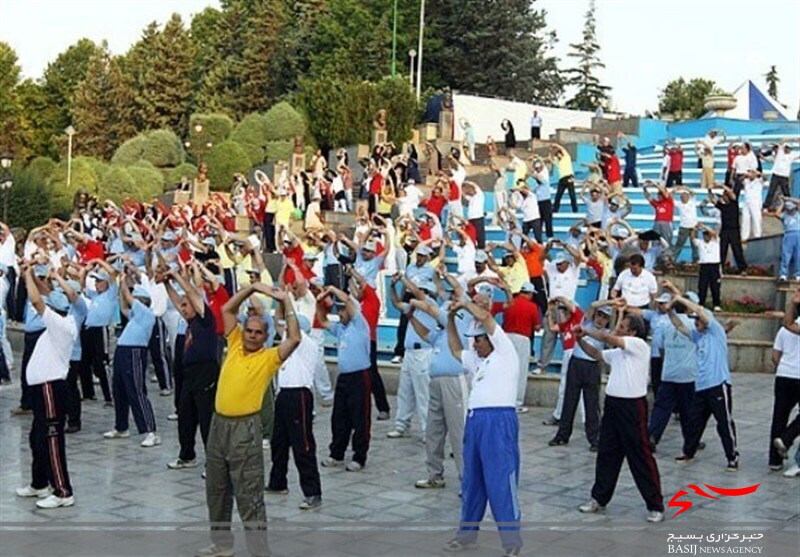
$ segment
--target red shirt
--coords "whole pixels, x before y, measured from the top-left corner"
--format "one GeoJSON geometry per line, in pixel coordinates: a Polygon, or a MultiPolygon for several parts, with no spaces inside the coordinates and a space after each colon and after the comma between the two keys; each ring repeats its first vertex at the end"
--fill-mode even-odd
{"type": "Polygon", "coordinates": [[[425,241],[431,239],[432,235],[431,226],[426,222],[424,221],[419,224],[418,235],[421,241],[425,241]]]}
{"type": "Polygon", "coordinates": [[[370,341],[377,341],[377,330],[381,304],[374,288],[365,283],[362,296],[360,301],[362,313],[369,327],[370,333],[370,341]]]}
{"type": "Polygon", "coordinates": [[[562,337],[562,346],[565,350],[574,348],[577,339],[575,337],[573,331],[576,327],[582,323],[584,314],[580,308],[575,307],[575,310],[568,321],[557,325],[562,337]]]}
{"type": "Polygon", "coordinates": [[[674,202],[671,196],[666,198],[661,198],[650,201],[650,204],[654,207],[656,215],[654,220],[657,222],[672,222],[674,214],[674,202]]]}
{"type": "Polygon", "coordinates": [[[532,338],[536,328],[541,323],[538,306],[525,295],[515,295],[507,309],[503,309],[503,303],[497,303],[493,304],[492,310],[493,314],[503,311],[503,330],[507,333],[519,334],[525,337],[532,338]]]}
{"type": "MultiPolygon", "coordinates": [[[[315,277],[315,274],[303,264],[304,251],[300,245],[295,245],[284,249],[283,253],[287,260],[292,261],[300,270],[302,276],[307,280],[315,277]]],[[[295,280],[295,275],[294,271],[291,267],[287,267],[284,277],[285,284],[292,284],[295,280]]]]}
{"type": "Polygon", "coordinates": [[[586,265],[594,271],[596,275],[596,280],[601,281],[602,279],[604,270],[602,265],[594,258],[590,258],[586,261],[586,265]]]}
{"type": "Polygon", "coordinates": [[[607,178],[608,182],[612,184],[621,181],[620,161],[615,155],[610,157],[608,161],[608,169],[607,178]]]}
{"type": "Polygon", "coordinates": [[[728,169],[732,169],[734,160],[738,154],[738,149],[735,149],[731,147],[729,147],[727,151],[727,167],[728,169]]]}
{"type": "Polygon", "coordinates": [[[477,245],[477,231],[474,225],[468,222],[464,225],[463,230],[472,241],[477,245]]]}
{"type": "Polygon", "coordinates": [[[81,243],[76,246],[76,250],[79,255],[79,263],[84,264],[96,259],[105,260],[105,250],[103,245],[101,242],[93,240],[88,240],[85,242],[81,243]]]}
{"type": "Polygon", "coordinates": [[[681,172],[683,164],[683,150],[670,150],[668,153],[670,161],[669,164],[669,172],[681,172]]]}
{"type": "Polygon", "coordinates": [[[369,190],[369,195],[380,195],[383,183],[383,176],[379,173],[375,173],[372,177],[370,181],[369,190]]]}
{"type": "Polygon", "coordinates": [[[449,181],[449,201],[455,201],[460,200],[461,196],[460,190],[458,186],[454,181],[449,181]]]}
{"type": "Polygon", "coordinates": [[[420,204],[424,207],[430,212],[434,213],[437,217],[441,218],[441,213],[443,209],[447,202],[447,199],[443,196],[432,196],[424,201],[420,204]]]}
{"type": "Polygon", "coordinates": [[[219,284],[215,292],[211,292],[209,287],[205,286],[205,291],[207,296],[209,309],[210,308],[215,319],[215,330],[218,335],[224,335],[224,325],[222,315],[222,308],[229,299],[230,297],[227,291],[219,284]]]}

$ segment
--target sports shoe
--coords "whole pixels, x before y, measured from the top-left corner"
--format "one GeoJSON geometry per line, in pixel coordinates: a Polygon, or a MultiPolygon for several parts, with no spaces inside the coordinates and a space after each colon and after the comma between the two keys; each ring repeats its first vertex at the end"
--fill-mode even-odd
{"type": "Polygon", "coordinates": [[[66,434],[71,434],[76,433],[81,431],[81,427],[76,425],[69,425],[64,430],[66,434]]]}
{"type": "Polygon", "coordinates": [[[726,467],[726,471],[729,472],[738,472],[739,464],[739,460],[738,456],[733,460],[728,462],[726,467]]]}
{"type": "Polygon", "coordinates": [[[170,421],[177,421],[178,419],[178,414],[174,412],[167,416],[167,420],[170,421]]]}
{"type": "Polygon", "coordinates": [[[583,513],[596,513],[605,511],[605,507],[600,505],[593,497],[586,503],[580,506],[579,506],[578,510],[583,513]]]}
{"type": "Polygon", "coordinates": [[[15,407],[10,410],[10,415],[15,416],[25,415],[30,414],[32,413],[32,409],[25,409],[21,407],[15,407]]]}
{"type": "Polygon", "coordinates": [[[782,459],[788,459],[788,449],[785,444],[781,438],[775,438],[773,441],[773,445],[782,459]]]}
{"type": "Polygon", "coordinates": [[[197,460],[185,460],[178,458],[174,460],[167,463],[167,467],[174,470],[179,469],[193,468],[198,466],[197,460]]]}
{"type": "Polygon", "coordinates": [[[153,372],[150,376],[150,382],[152,383],[156,383],[158,380],[157,375],[154,373],[153,372]]]}
{"type": "Polygon", "coordinates": [[[215,544],[210,544],[212,545],[200,549],[195,553],[195,557],[234,557],[234,548],[225,549],[221,548],[215,544]]]}
{"type": "Polygon", "coordinates": [[[349,461],[345,467],[346,472],[347,471],[356,472],[363,470],[363,465],[355,461],[349,461]]]}
{"type": "Polygon", "coordinates": [[[271,443],[270,439],[262,439],[262,450],[270,450],[271,448],[271,443]]]}
{"type": "Polygon", "coordinates": [[[657,511],[650,511],[648,514],[647,519],[646,517],[647,522],[656,523],[664,521],[664,516],[663,512],[657,511]]]}
{"type": "Polygon", "coordinates": [[[459,552],[469,550],[473,550],[477,548],[477,543],[472,541],[461,541],[455,538],[445,544],[442,549],[446,552],[459,552]]]}
{"type": "Polygon", "coordinates": [[[714,306],[712,311],[715,312],[721,312],[722,310],[721,306],[714,306]]]}
{"type": "Polygon", "coordinates": [[[390,419],[390,415],[389,412],[379,412],[377,417],[377,421],[385,421],[390,419]]]}
{"type": "Polygon", "coordinates": [[[44,498],[49,496],[52,492],[49,486],[41,489],[36,489],[29,485],[15,489],[16,496],[27,498],[32,497],[44,498]]]}
{"type": "Polygon", "coordinates": [[[503,557],[517,557],[520,555],[521,549],[520,547],[515,547],[506,549],[505,550],[503,557]]]}
{"type": "Polygon", "coordinates": [[[693,461],[693,457],[685,455],[681,455],[675,458],[675,461],[682,464],[686,464],[691,462],[693,461]]]}
{"type": "Polygon", "coordinates": [[[395,356],[389,361],[393,364],[399,365],[400,364],[403,362],[403,357],[401,356],[395,356]]]}
{"type": "Polygon", "coordinates": [[[333,399],[322,399],[321,404],[322,407],[331,407],[333,404],[333,399]]]}
{"type": "Polygon", "coordinates": [[[446,484],[444,478],[429,478],[415,482],[415,488],[424,489],[433,489],[444,488],[446,484]]]}
{"type": "Polygon", "coordinates": [[[516,407],[516,413],[519,414],[525,414],[529,412],[529,408],[525,406],[520,406],[516,407]]]}
{"type": "Polygon", "coordinates": [[[172,395],[173,392],[172,389],[168,388],[164,389],[163,388],[160,392],[160,396],[164,396],[164,397],[172,395]]]}
{"type": "Polygon", "coordinates": [[[404,430],[400,430],[396,429],[387,433],[387,437],[393,439],[405,437],[407,434],[404,430]]]}
{"type": "Polygon", "coordinates": [[[161,438],[153,432],[148,432],[145,436],[141,442],[139,446],[147,448],[156,446],[161,444],[161,438]]]}
{"type": "Polygon", "coordinates": [[[74,505],[74,496],[60,497],[53,494],[36,502],[36,507],[44,509],[53,509],[61,507],[68,507],[74,505]]]}
{"type": "Polygon", "coordinates": [[[111,400],[107,401],[104,401],[104,408],[113,408],[114,406],[113,401],[109,401],[111,400]]]}
{"type": "Polygon", "coordinates": [[[787,275],[781,275],[778,279],[779,282],[788,282],[788,278],[787,275]]]}
{"type": "Polygon", "coordinates": [[[320,507],[322,503],[322,499],[320,495],[315,496],[307,497],[299,504],[299,510],[312,510],[316,509],[320,507]]]}
{"type": "Polygon", "coordinates": [[[529,374],[532,375],[540,375],[545,372],[544,371],[543,368],[539,367],[537,367],[532,370],[529,371],[529,374]]]}
{"type": "Polygon", "coordinates": [[[275,495],[288,495],[289,491],[287,488],[281,489],[274,489],[268,486],[266,486],[264,490],[265,493],[275,495]]]}
{"type": "Polygon", "coordinates": [[[115,429],[104,433],[103,437],[107,439],[114,439],[129,438],[130,436],[129,431],[119,431],[115,429]]]}
{"type": "Polygon", "coordinates": [[[549,446],[563,446],[568,444],[568,441],[557,437],[551,439],[548,443],[549,446]]]}
{"type": "Polygon", "coordinates": [[[783,465],[781,464],[777,464],[773,465],[769,465],[770,470],[773,471],[779,471],[783,470],[783,465]]]}
{"type": "Polygon", "coordinates": [[[323,467],[330,468],[339,467],[344,464],[344,460],[338,460],[331,457],[327,457],[320,462],[323,467]]]}
{"type": "Polygon", "coordinates": [[[549,426],[558,426],[559,424],[559,420],[552,416],[551,416],[544,420],[543,419],[542,425],[549,426]]]}
{"type": "Polygon", "coordinates": [[[800,467],[796,464],[786,470],[783,474],[784,477],[793,478],[791,477],[796,477],[800,476],[800,467]]]}

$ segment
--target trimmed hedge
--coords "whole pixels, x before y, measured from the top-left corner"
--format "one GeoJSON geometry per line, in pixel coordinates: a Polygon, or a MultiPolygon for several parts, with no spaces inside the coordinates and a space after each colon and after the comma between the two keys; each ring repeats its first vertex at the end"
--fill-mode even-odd
{"type": "Polygon", "coordinates": [[[111,165],[111,169],[104,179],[101,184],[101,199],[110,199],[118,204],[128,197],[137,197],[139,192],[136,182],[127,167],[119,165],[111,165]]]}
{"type": "Polygon", "coordinates": [[[149,132],[146,135],[146,140],[143,147],[142,158],[149,161],[157,168],[176,167],[185,161],[185,154],[182,143],[176,134],[170,130],[162,129],[149,132]]]}
{"type": "Polygon", "coordinates": [[[198,170],[196,166],[185,162],[175,168],[163,169],[162,172],[165,178],[165,182],[167,189],[171,189],[174,185],[178,184],[183,176],[185,176],[190,180],[194,179],[197,176],[198,170]]]}
{"type": "Polygon", "coordinates": [[[57,167],[57,163],[51,158],[43,156],[38,156],[31,160],[25,169],[31,174],[31,176],[36,182],[43,183],[50,177],[57,167]]]}
{"type": "Polygon", "coordinates": [[[213,147],[203,161],[209,166],[209,178],[212,189],[217,190],[228,191],[233,181],[233,175],[236,173],[246,173],[252,165],[251,160],[247,153],[240,144],[232,141],[225,141],[213,147]]]}
{"type": "Polygon", "coordinates": [[[128,140],[118,147],[111,159],[111,163],[125,165],[132,164],[142,158],[147,140],[144,134],[140,134],[128,140]]]}
{"type": "Polygon", "coordinates": [[[264,115],[264,119],[266,127],[266,141],[271,141],[292,139],[296,136],[306,136],[308,129],[306,122],[302,115],[287,102],[280,102],[268,110],[264,115]]]}
{"type": "Polygon", "coordinates": [[[72,162],[71,186],[67,188],[67,160],[61,161],[47,181],[48,187],[52,193],[52,211],[57,214],[71,214],[74,195],[80,188],[92,194],[98,191],[99,182],[95,172],[96,160],[91,160],[91,157],[75,157],[72,162]]]}

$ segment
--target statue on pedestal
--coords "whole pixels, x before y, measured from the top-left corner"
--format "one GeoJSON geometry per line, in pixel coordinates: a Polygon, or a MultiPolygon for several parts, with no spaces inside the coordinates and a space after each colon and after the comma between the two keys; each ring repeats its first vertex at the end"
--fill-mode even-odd
{"type": "Polygon", "coordinates": [[[293,154],[304,154],[304,140],[302,136],[295,136],[294,141],[293,154]]]}
{"type": "Polygon", "coordinates": [[[386,109],[380,109],[375,115],[373,121],[373,129],[372,140],[373,146],[385,144],[388,140],[387,121],[387,113],[386,109]]]}

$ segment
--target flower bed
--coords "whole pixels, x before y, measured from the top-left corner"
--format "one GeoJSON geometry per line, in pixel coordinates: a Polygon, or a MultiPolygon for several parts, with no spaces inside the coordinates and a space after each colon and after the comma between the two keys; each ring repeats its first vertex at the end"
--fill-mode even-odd
{"type": "Polygon", "coordinates": [[[763,314],[774,309],[765,302],[751,296],[745,296],[741,298],[732,300],[722,300],[722,311],[730,313],[757,314],[763,314]]]}

